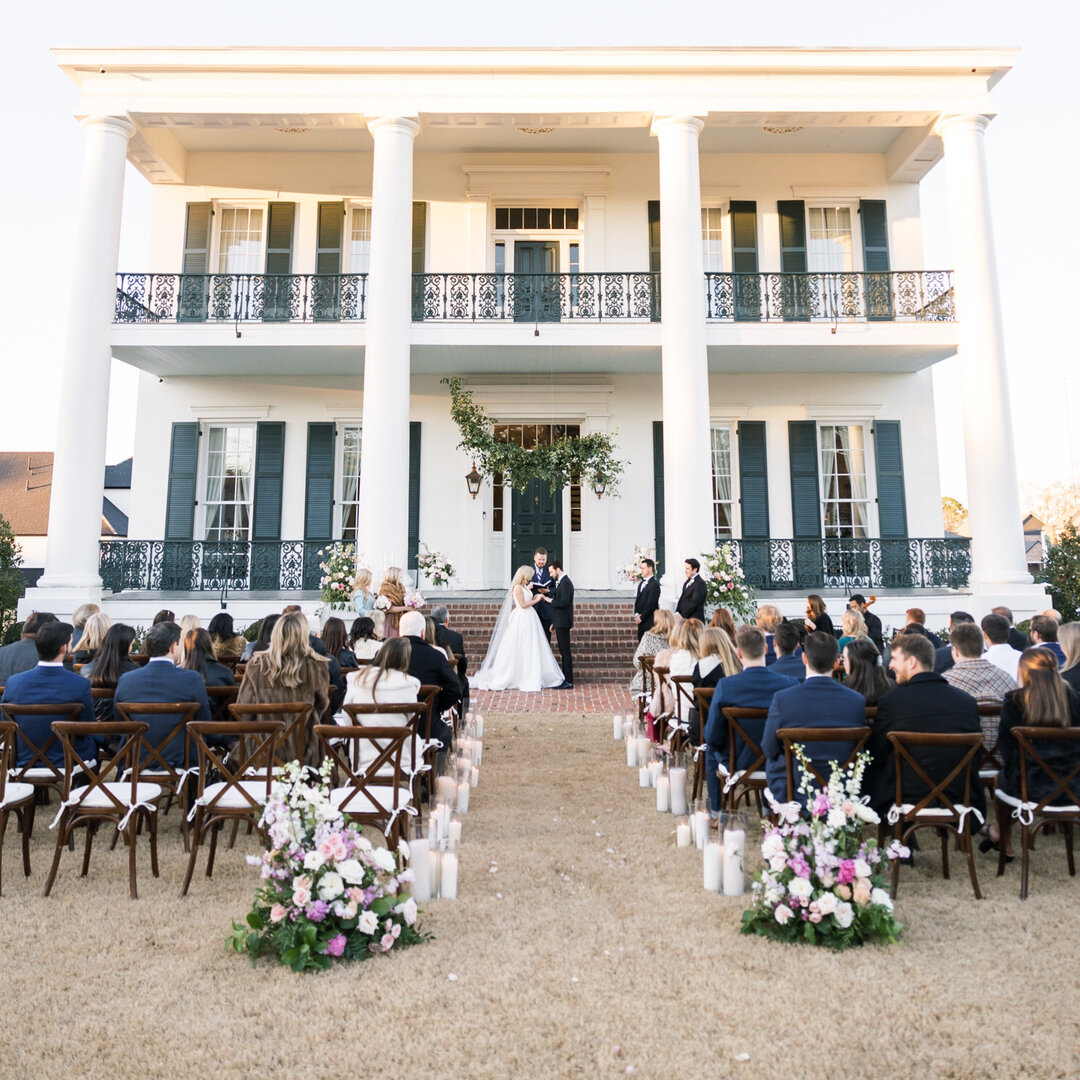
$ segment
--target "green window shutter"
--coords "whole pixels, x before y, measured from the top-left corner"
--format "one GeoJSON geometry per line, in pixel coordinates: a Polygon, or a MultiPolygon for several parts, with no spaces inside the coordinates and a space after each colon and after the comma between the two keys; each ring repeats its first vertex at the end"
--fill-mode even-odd
{"type": "Polygon", "coordinates": [[[421,459],[421,423],[413,421],[409,426],[409,468],[408,491],[408,569],[412,570],[417,568],[420,528],[420,481],[421,459]]]}
{"type": "Polygon", "coordinates": [[[270,202],[268,209],[267,244],[265,267],[266,277],[263,282],[263,299],[262,316],[265,321],[289,321],[292,312],[290,275],[295,212],[295,204],[290,202],[270,202]]]}
{"type": "Polygon", "coordinates": [[[765,421],[741,421],[738,425],[738,441],[742,535],[743,539],[767,539],[769,535],[768,483],[765,432],[765,421]]]}
{"type": "Polygon", "coordinates": [[[338,321],[340,314],[341,280],[345,208],[342,202],[320,202],[318,206],[317,223],[315,278],[312,284],[312,317],[314,321],[338,321]]]}
{"type": "MultiPolygon", "coordinates": [[[[651,274],[659,275],[661,271],[661,264],[660,205],[659,200],[649,200],[647,208],[648,227],[649,269],[651,274]]],[[[653,296],[651,320],[655,322],[660,320],[660,291],[658,286],[653,296]]]]}
{"type": "Polygon", "coordinates": [[[821,539],[821,516],[818,466],[817,425],[815,421],[789,421],[789,450],[793,523],[793,535],[795,539],[821,539]]]}
{"type": "Polygon", "coordinates": [[[887,321],[892,319],[893,315],[886,209],[885,200],[860,200],[860,213],[863,243],[867,318],[873,320],[887,321]]]}
{"type": "Polygon", "coordinates": [[[761,311],[761,286],[758,273],[757,212],[756,201],[732,201],[730,205],[730,216],[732,235],[734,316],[736,320],[759,320],[761,311]]]}
{"type": "Polygon", "coordinates": [[[873,426],[877,479],[879,523],[879,534],[881,538],[905,538],[907,534],[906,507],[900,422],[876,420],[873,426]]]}
{"type": "Polygon", "coordinates": [[[426,246],[427,202],[414,201],[412,205],[413,212],[412,221],[412,251],[413,295],[412,316],[413,321],[422,321],[424,316],[424,294],[423,275],[426,269],[426,246]]]}
{"type": "Polygon", "coordinates": [[[653,421],[653,475],[654,497],[654,524],[656,551],[657,575],[661,576],[666,565],[665,530],[663,421],[653,421]]]}
{"type": "Polygon", "coordinates": [[[213,212],[211,202],[187,203],[182,270],[178,303],[178,321],[200,322],[206,319],[209,290],[205,275],[209,274],[209,263],[211,227],[213,212]]]}
{"type": "Polygon", "coordinates": [[[277,541],[281,540],[282,489],[284,458],[285,424],[281,422],[258,422],[256,433],[256,446],[253,491],[253,512],[251,537],[253,541],[277,541]]]}
{"type": "Polygon", "coordinates": [[[781,271],[783,275],[781,286],[781,300],[783,319],[788,320],[808,320],[810,315],[810,295],[809,282],[805,276],[807,269],[805,206],[802,200],[778,201],[781,248],[781,271]]]}
{"type": "Polygon", "coordinates": [[[328,541],[333,538],[333,497],[335,450],[335,425],[331,422],[313,422],[308,424],[304,533],[304,541],[328,541]]]}
{"type": "Polygon", "coordinates": [[[169,541],[191,541],[194,537],[194,518],[195,514],[199,435],[199,426],[196,422],[172,424],[172,429],[164,540],[169,541]]]}

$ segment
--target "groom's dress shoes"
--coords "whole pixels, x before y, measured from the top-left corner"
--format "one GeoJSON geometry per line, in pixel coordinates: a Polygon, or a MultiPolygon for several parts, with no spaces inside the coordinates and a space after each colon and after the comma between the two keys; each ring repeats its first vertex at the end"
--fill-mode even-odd
{"type": "Polygon", "coordinates": [[[563,682],[554,688],[554,689],[558,690],[571,689],[574,687],[574,683],[563,680],[563,682]]]}

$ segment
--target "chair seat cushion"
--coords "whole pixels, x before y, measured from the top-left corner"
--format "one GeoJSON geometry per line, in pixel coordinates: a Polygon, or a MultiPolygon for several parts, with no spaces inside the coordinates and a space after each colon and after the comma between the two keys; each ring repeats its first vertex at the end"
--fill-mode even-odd
{"type": "Polygon", "coordinates": [[[265,780],[244,780],[237,784],[230,785],[225,782],[217,782],[207,785],[197,802],[205,806],[213,803],[213,808],[232,808],[251,809],[250,804],[236,787],[242,788],[251,799],[260,806],[265,804],[267,795],[265,780]]]}
{"type": "MultiPolygon", "coordinates": [[[[1067,814],[1071,813],[1080,815],[1080,811],[1075,804],[1070,803],[1062,805],[1046,805],[1038,812],[1046,814],[1067,814]]],[[[996,788],[994,794],[998,800],[1016,808],[1021,808],[1025,806],[1021,799],[996,788]]],[[[1035,800],[1026,805],[1033,810],[1037,804],[1035,800]]]]}
{"type": "MultiPolygon", "coordinates": [[[[78,806],[85,808],[107,808],[115,806],[103,790],[96,787],[81,789],[88,793],[79,798],[78,806]]],[[[132,785],[128,782],[108,782],[103,785],[123,806],[132,806],[132,785]]],[[[139,804],[148,803],[162,794],[162,789],[158,784],[139,782],[135,787],[135,795],[134,802],[139,804]]]]}
{"type": "MultiPolygon", "coordinates": [[[[23,776],[24,780],[55,779],[57,774],[62,778],[64,774],[64,768],[59,766],[55,774],[51,769],[41,766],[23,770],[16,767],[15,772],[23,776]]],[[[82,766],[76,764],[71,771],[76,775],[83,772],[82,766]]],[[[92,768],[96,767],[97,761],[92,759],[88,764],[92,768]]]]}
{"type": "MultiPolygon", "coordinates": [[[[370,785],[362,789],[351,787],[334,788],[329,795],[333,806],[339,808],[348,798],[348,803],[344,809],[344,813],[365,813],[376,814],[392,808],[394,796],[394,785],[370,785]],[[377,800],[377,805],[371,800],[377,800]]],[[[398,809],[403,810],[410,804],[412,793],[408,787],[398,787],[398,809]]]]}
{"type": "Polygon", "coordinates": [[[9,807],[32,798],[35,792],[34,785],[27,783],[18,783],[9,781],[6,785],[3,799],[0,806],[9,807]]]}

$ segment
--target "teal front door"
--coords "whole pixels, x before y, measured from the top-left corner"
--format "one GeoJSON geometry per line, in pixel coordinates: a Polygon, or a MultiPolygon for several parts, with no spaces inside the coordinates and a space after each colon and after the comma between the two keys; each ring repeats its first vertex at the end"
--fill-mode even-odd
{"type": "Polygon", "coordinates": [[[538,547],[546,547],[550,558],[561,554],[562,540],[562,504],[561,489],[551,493],[548,481],[534,478],[524,491],[513,490],[511,501],[511,574],[520,566],[532,564],[534,551],[538,547]]]}
{"type": "Polygon", "coordinates": [[[545,321],[560,321],[561,315],[560,280],[558,274],[558,244],[554,242],[517,241],[514,248],[514,287],[513,308],[515,321],[534,322],[545,321]]]}

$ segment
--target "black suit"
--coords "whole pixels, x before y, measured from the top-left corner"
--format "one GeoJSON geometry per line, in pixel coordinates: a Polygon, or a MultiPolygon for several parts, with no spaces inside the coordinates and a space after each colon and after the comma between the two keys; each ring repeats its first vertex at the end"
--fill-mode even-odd
{"type": "Polygon", "coordinates": [[[676,609],[676,613],[685,619],[695,618],[703,622],[705,621],[705,607],[707,592],[705,582],[696,574],[684,584],[676,609]]]}
{"type": "Polygon", "coordinates": [[[634,608],[634,614],[641,617],[637,625],[637,635],[639,642],[645,633],[653,626],[654,617],[659,605],[661,593],[659,584],[654,574],[647,579],[639,582],[634,608]]]}
{"type": "Polygon", "coordinates": [[[870,639],[877,647],[880,652],[884,653],[884,649],[883,630],[881,621],[878,616],[868,609],[862,612],[865,624],[867,628],[867,635],[870,639]]]}
{"type": "MultiPolygon", "coordinates": [[[[570,638],[570,630],[573,624],[574,585],[566,574],[560,573],[550,605],[551,611],[551,620],[556,632],[565,682],[573,683],[573,662],[570,638]]],[[[543,601],[539,606],[544,607],[543,601]]]]}
{"type": "Polygon", "coordinates": [[[1018,651],[1022,652],[1029,647],[1031,643],[1029,638],[1014,626],[1010,626],[1008,642],[1010,646],[1018,651]]]}
{"type": "MultiPolygon", "coordinates": [[[[893,731],[950,734],[982,733],[976,700],[965,692],[953,687],[940,675],[930,672],[922,672],[915,675],[906,683],[897,686],[881,698],[868,743],[873,758],[863,787],[870,792],[873,807],[883,818],[895,799],[895,771],[893,748],[886,735],[893,731]]],[[[953,769],[959,756],[954,749],[942,750],[913,750],[912,755],[933,780],[941,779],[953,769]]],[[[978,755],[972,765],[970,792],[971,805],[985,814],[984,792],[978,776],[978,755]]],[[[924,783],[907,769],[904,782],[905,801],[916,802],[928,792],[924,783]]],[[[945,791],[956,802],[962,800],[964,777],[956,777],[945,791]]]]}
{"type": "Polygon", "coordinates": [[[945,645],[935,650],[935,654],[934,673],[941,674],[955,666],[954,662],[951,645],[945,645]]]}
{"type": "Polygon", "coordinates": [[[442,624],[437,624],[435,631],[436,643],[448,649],[458,657],[457,672],[463,690],[462,699],[464,708],[468,709],[469,691],[469,686],[467,678],[467,669],[468,661],[465,653],[462,635],[442,624]]]}
{"type": "Polygon", "coordinates": [[[441,688],[433,710],[431,737],[442,741],[444,750],[449,749],[452,743],[452,730],[443,720],[441,714],[457,705],[462,696],[462,686],[444,652],[429,645],[420,637],[410,635],[407,639],[411,644],[412,649],[408,674],[417,678],[422,685],[437,685],[441,688]]]}
{"type": "MultiPolygon", "coordinates": [[[[547,566],[538,568],[534,566],[534,571],[530,583],[530,590],[534,596],[541,590],[532,586],[541,586],[547,590],[547,595],[551,597],[551,589],[552,581],[547,566]]],[[[550,639],[550,632],[552,625],[552,615],[547,602],[542,601],[535,605],[535,610],[541,622],[545,635],[550,639]]]]}
{"type": "Polygon", "coordinates": [[[336,657],[329,657],[321,638],[313,634],[309,634],[309,644],[318,655],[328,657],[328,672],[330,687],[330,714],[332,715],[340,711],[344,700],[346,686],[340,663],[336,657]]]}

